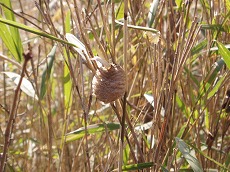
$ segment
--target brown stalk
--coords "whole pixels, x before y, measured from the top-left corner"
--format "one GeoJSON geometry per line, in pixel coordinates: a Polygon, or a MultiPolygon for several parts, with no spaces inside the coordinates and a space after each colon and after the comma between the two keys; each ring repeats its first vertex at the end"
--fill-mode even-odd
{"type": "Polygon", "coordinates": [[[5,171],[5,167],[7,162],[7,157],[8,151],[11,141],[11,137],[13,132],[15,120],[17,112],[17,108],[19,103],[20,95],[20,89],[22,82],[24,75],[25,77],[26,67],[28,62],[32,57],[32,56],[31,52],[26,53],[28,54],[23,54],[24,58],[24,62],[22,67],[21,76],[18,84],[16,88],[13,100],[12,108],[11,109],[9,118],[5,132],[5,134],[3,152],[1,159],[0,170],[1,172],[5,171]]]}

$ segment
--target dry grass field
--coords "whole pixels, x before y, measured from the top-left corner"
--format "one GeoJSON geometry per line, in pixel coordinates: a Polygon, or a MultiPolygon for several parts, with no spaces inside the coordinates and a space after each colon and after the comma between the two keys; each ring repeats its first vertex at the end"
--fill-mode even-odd
{"type": "Polygon", "coordinates": [[[46,0],[42,1],[14,0],[0,0],[0,171],[44,172],[121,171],[193,171],[197,172],[206,171],[213,172],[230,170],[230,67],[230,0],[109,0],[105,1],[99,0],[46,0]]]}

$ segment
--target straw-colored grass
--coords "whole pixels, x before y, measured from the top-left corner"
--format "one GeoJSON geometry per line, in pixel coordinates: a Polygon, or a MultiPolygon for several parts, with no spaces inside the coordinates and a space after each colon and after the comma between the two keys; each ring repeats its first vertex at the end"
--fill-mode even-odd
{"type": "Polygon", "coordinates": [[[69,1],[60,0],[44,1],[37,2],[24,0],[16,1],[5,0],[0,3],[1,14],[0,19],[0,36],[1,40],[0,53],[0,158],[2,171],[73,171],[119,171],[123,170],[146,171],[179,171],[183,170],[204,171],[227,171],[230,167],[230,156],[229,152],[230,134],[229,98],[225,96],[230,88],[230,53],[229,49],[230,35],[230,3],[226,1],[205,0],[193,1],[163,1],[153,0],[153,6],[151,0],[115,1],[81,1],[77,0],[69,1]],[[93,96],[92,81],[98,66],[95,60],[91,60],[94,56],[98,56],[110,63],[116,63],[124,69],[127,82],[127,88],[124,96],[114,102],[104,104],[93,96]],[[78,54],[76,39],[80,40],[86,48],[78,54]],[[76,37],[75,42],[70,42],[66,37],[66,33],[71,33],[76,37]],[[21,78],[21,83],[15,81],[21,78]],[[23,80],[19,75],[25,76],[23,80]]]}

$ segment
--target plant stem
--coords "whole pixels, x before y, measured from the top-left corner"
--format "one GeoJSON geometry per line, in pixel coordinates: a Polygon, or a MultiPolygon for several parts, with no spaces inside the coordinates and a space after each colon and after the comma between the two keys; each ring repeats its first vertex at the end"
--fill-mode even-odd
{"type": "Polygon", "coordinates": [[[7,124],[7,126],[5,132],[5,140],[3,149],[3,153],[1,159],[0,170],[1,172],[5,171],[5,167],[7,160],[7,156],[8,150],[10,145],[11,137],[13,130],[14,125],[17,111],[19,95],[20,91],[20,87],[22,83],[23,78],[25,74],[26,68],[26,66],[28,62],[31,58],[31,56],[30,52],[26,54],[23,54],[25,60],[22,67],[22,70],[20,79],[15,91],[12,107],[10,113],[9,120],[7,124]]]}
{"type": "Polygon", "coordinates": [[[124,2],[124,27],[123,25],[124,33],[124,43],[123,47],[124,59],[124,68],[126,76],[126,88],[124,96],[123,107],[123,112],[121,124],[121,137],[119,149],[120,155],[119,163],[118,168],[119,166],[119,171],[122,171],[123,160],[123,156],[124,138],[125,128],[126,110],[126,104],[127,90],[127,60],[128,42],[128,30],[127,23],[128,1],[126,0],[124,2]]]}

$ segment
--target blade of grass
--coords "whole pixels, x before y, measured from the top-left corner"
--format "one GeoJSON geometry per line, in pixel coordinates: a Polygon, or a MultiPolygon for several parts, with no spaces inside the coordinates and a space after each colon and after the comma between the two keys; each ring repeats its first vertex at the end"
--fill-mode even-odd
{"type": "Polygon", "coordinates": [[[193,170],[197,172],[202,172],[203,170],[199,162],[196,157],[196,156],[191,154],[191,150],[190,149],[185,142],[181,139],[177,137],[175,138],[177,145],[177,146],[180,151],[183,155],[183,156],[190,165],[193,170]]]}
{"type": "Polygon", "coordinates": [[[148,26],[149,27],[151,28],[156,15],[157,10],[159,2],[159,0],[153,0],[151,5],[150,8],[148,16],[148,24],[147,22],[148,26]]]}
{"type": "MultiPolygon", "coordinates": [[[[101,132],[105,132],[107,129],[107,131],[111,131],[120,129],[120,124],[118,123],[101,123],[103,124],[98,124],[88,125],[87,128],[87,133],[89,134],[93,134],[101,132]]],[[[81,138],[85,136],[85,131],[86,133],[85,127],[82,127],[76,130],[66,134],[66,140],[67,144],[68,142],[72,142],[81,138]]]]}
{"type": "Polygon", "coordinates": [[[20,61],[21,57],[19,57],[19,56],[16,45],[15,46],[14,40],[11,35],[10,31],[6,25],[2,23],[0,23],[0,36],[3,41],[5,45],[11,53],[14,58],[18,61],[20,61]]]}
{"type": "MultiPolygon", "coordinates": [[[[7,34],[6,37],[13,43],[14,47],[13,48],[15,49],[8,49],[12,52],[15,52],[16,50],[16,54],[14,53],[12,53],[17,60],[18,61],[20,62],[22,58],[23,49],[22,42],[20,37],[19,32],[17,28],[9,26],[9,33],[11,34],[7,34]]],[[[5,0],[2,2],[2,0],[0,2],[2,3],[7,7],[10,8],[8,9],[6,8],[3,5],[2,8],[4,12],[5,18],[12,21],[16,21],[15,18],[14,14],[13,12],[9,10],[10,9],[12,9],[11,1],[9,0],[5,0]]],[[[6,31],[5,27],[4,30],[5,31],[6,31]]]]}
{"type": "Polygon", "coordinates": [[[155,164],[152,162],[147,162],[145,163],[141,163],[128,165],[122,166],[122,171],[126,171],[139,170],[149,168],[153,166],[155,164]]]}
{"type": "Polygon", "coordinates": [[[214,96],[214,95],[219,89],[222,85],[223,82],[227,75],[225,73],[225,75],[221,77],[221,78],[216,84],[212,90],[208,93],[208,99],[214,96]]]}
{"type": "Polygon", "coordinates": [[[212,69],[209,73],[201,83],[199,93],[200,97],[202,97],[209,89],[216,78],[217,75],[220,70],[221,70],[225,63],[223,59],[221,59],[219,60],[213,64],[212,69]]]}
{"type": "Polygon", "coordinates": [[[230,68],[230,52],[225,46],[225,45],[217,41],[218,46],[218,50],[219,54],[223,57],[225,63],[229,70],[230,68]]]}
{"type": "MultiPolygon", "coordinates": [[[[36,99],[37,101],[38,99],[38,98],[32,85],[30,81],[25,78],[22,78],[22,83],[21,81],[20,89],[26,94],[31,97],[36,99]]],[[[21,77],[22,76],[12,72],[2,72],[5,74],[10,78],[11,78],[16,85],[18,85],[21,77]]]]}
{"type": "Polygon", "coordinates": [[[66,44],[66,45],[75,46],[75,45],[68,42],[62,39],[60,39],[52,35],[37,29],[27,26],[21,23],[15,22],[10,20],[4,19],[1,17],[0,18],[0,22],[14,27],[21,29],[25,31],[27,31],[34,34],[48,38],[55,41],[59,41],[58,42],[66,44]]]}
{"type": "Polygon", "coordinates": [[[206,155],[203,151],[198,149],[198,148],[193,145],[189,143],[186,143],[196,151],[207,159],[218,165],[220,167],[224,169],[224,170],[228,170],[229,168],[222,164],[218,162],[214,159],[206,155]]]}
{"type": "Polygon", "coordinates": [[[42,99],[43,99],[44,96],[46,92],[47,86],[47,82],[49,81],[51,73],[51,69],[52,69],[55,56],[55,52],[56,52],[57,45],[54,45],[54,46],[51,51],[48,55],[47,57],[48,59],[47,66],[43,72],[42,77],[41,85],[40,89],[40,93],[39,98],[42,99]]]}

